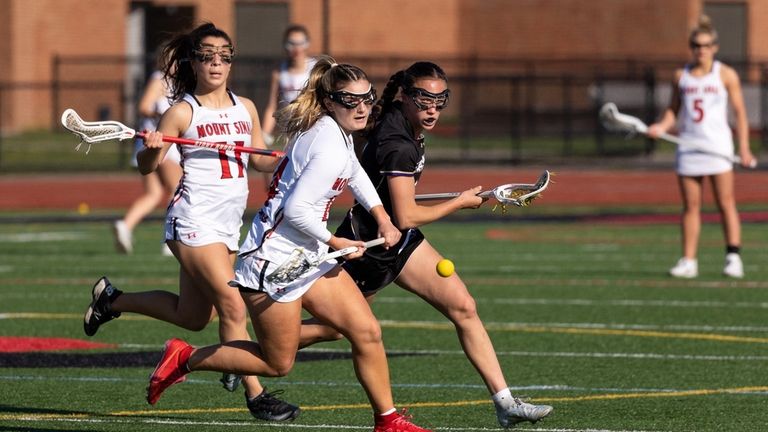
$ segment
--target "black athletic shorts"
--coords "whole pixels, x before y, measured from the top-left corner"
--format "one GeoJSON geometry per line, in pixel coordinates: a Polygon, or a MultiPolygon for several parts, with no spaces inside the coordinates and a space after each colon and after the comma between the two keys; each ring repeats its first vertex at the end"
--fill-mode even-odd
{"type": "MultiPolygon", "coordinates": [[[[343,262],[343,267],[351,276],[361,291],[365,294],[374,293],[393,282],[399,275],[413,252],[425,238],[419,229],[409,229],[402,231],[402,236],[398,244],[388,249],[378,246],[367,249],[363,256],[359,258],[343,262]]],[[[336,232],[335,236],[358,240],[368,241],[373,239],[360,235],[359,225],[354,228],[349,213],[336,232]]]]}

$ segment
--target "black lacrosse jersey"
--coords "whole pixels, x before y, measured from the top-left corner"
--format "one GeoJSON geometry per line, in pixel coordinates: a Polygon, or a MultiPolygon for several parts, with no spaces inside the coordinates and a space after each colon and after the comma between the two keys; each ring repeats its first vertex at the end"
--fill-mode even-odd
{"type": "MultiPolygon", "coordinates": [[[[387,176],[410,176],[417,183],[425,166],[424,136],[414,137],[414,129],[403,113],[401,102],[395,102],[390,110],[383,114],[369,135],[361,157],[361,165],[371,180],[388,214],[393,215],[387,176]]],[[[350,210],[342,224],[337,231],[337,235],[366,241],[376,238],[378,231],[378,225],[373,217],[362,206],[355,204],[350,210]]],[[[403,235],[399,244],[387,250],[380,248],[370,248],[365,255],[387,260],[394,259],[394,255],[409,241],[423,238],[416,229],[402,230],[403,235]]]]}

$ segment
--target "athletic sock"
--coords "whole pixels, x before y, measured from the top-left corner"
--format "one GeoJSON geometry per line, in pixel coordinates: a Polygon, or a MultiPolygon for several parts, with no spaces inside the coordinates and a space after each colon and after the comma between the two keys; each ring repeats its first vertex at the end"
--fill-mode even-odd
{"type": "Polygon", "coordinates": [[[513,397],[509,388],[505,388],[492,396],[492,399],[496,405],[502,408],[508,408],[512,406],[514,402],[514,397],[513,397]]]}
{"type": "Polygon", "coordinates": [[[726,254],[732,253],[739,254],[740,252],[740,246],[728,245],[726,247],[726,254]]]}
{"type": "Polygon", "coordinates": [[[385,412],[374,416],[375,424],[388,424],[399,416],[396,409],[394,407],[389,410],[385,411],[385,412]]]}

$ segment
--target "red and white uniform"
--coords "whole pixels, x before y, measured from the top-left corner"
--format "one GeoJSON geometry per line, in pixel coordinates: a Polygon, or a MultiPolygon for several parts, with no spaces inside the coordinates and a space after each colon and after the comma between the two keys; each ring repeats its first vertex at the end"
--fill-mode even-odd
{"type": "Polygon", "coordinates": [[[306,85],[309,79],[311,70],[318,61],[314,58],[307,58],[305,64],[305,69],[301,73],[295,74],[290,72],[288,62],[281,63],[278,72],[278,109],[281,109],[297,98],[300,92],[306,85]]]}
{"type": "MultiPolygon", "coordinates": [[[[693,142],[713,152],[730,156],[734,155],[734,150],[732,132],[728,122],[728,92],[721,79],[721,62],[715,61],[710,72],[703,76],[694,76],[689,73],[689,66],[685,68],[678,84],[679,93],[681,97],[681,104],[678,114],[678,123],[679,135],[682,140],[693,142]]],[[[698,151],[694,148],[680,145],[677,152],[677,173],[686,176],[698,176],[718,174],[733,169],[732,163],[724,158],[698,151]]]]}
{"type": "Polygon", "coordinates": [[[337,263],[324,263],[304,278],[281,285],[268,283],[264,278],[288,258],[295,249],[301,247],[311,256],[320,256],[328,251],[327,243],[333,234],[327,229],[327,221],[332,203],[348,184],[358,202],[367,210],[382,204],[373,186],[357,160],[351,135],[346,134],[330,116],[323,116],[307,131],[301,133],[288,144],[286,156],[275,171],[267,200],[253,220],[250,230],[240,249],[240,257],[236,267],[234,283],[243,288],[267,292],[275,301],[286,302],[298,299],[307,291],[314,281],[333,268],[337,263]]]}
{"type": "MultiPolygon", "coordinates": [[[[166,223],[166,240],[179,240],[190,246],[201,246],[222,241],[232,251],[237,251],[242,221],[248,194],[248,183],[247,174],[248,154],[234,151],[227,151],[188,145],[180,146],[183,175],[168,208],[166,223]]],[[[202,106],[192,95],[186,94],[183,100],[192,107],[192,118],[189,128],[182,134],[183,138],[247,146],[251,146],[252,119],[248,111],[235,95],[230,92],[230,97],[234,105],[226,108],[215,109],[202,106]]]]}

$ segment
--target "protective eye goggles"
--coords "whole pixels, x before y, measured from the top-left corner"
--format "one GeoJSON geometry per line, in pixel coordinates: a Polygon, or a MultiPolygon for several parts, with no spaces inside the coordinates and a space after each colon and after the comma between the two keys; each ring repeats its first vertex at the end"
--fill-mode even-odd
{"type": "Polygon", "coordinates": [[[432,93],[424,89],[413,87],[406,90],[405,94],[411,98],[418,109],[422,111],[426,110],[434,106],[435,109],[439,111],[446,108],[449,100],[450,90],[447,89],[440,93],[432,93]]]}
{"type": "Polygon", "coordinates": [[[222,62],[228,64],[232,63],[234,55],[234,47],[231,45],[226,45],[218,47],[206,44],[202,44],[199,49],[192,51],[196,59],[197,60],[202,63],[208,63],[213,60],[214,56],[218,54],[222,62]]]}
{"type": "Polygon", "coordinates": [[[375,102],[377,97],[375,89],[371,87],[368,92],[361,94],[357,94],[344,91],[336,91],[329,94],[329,99],[339,104],[348,109],[353,109],[358,107],[362,102],[370,106],[375,102]]]}
{"type": "Polygon", "coordinates": [[[290,50],[294,48],[303,48],[307,47],[310,43],[306,40],[300,41],[295,41],[287,40],[284,45],[285,50],[290,50]]]}

